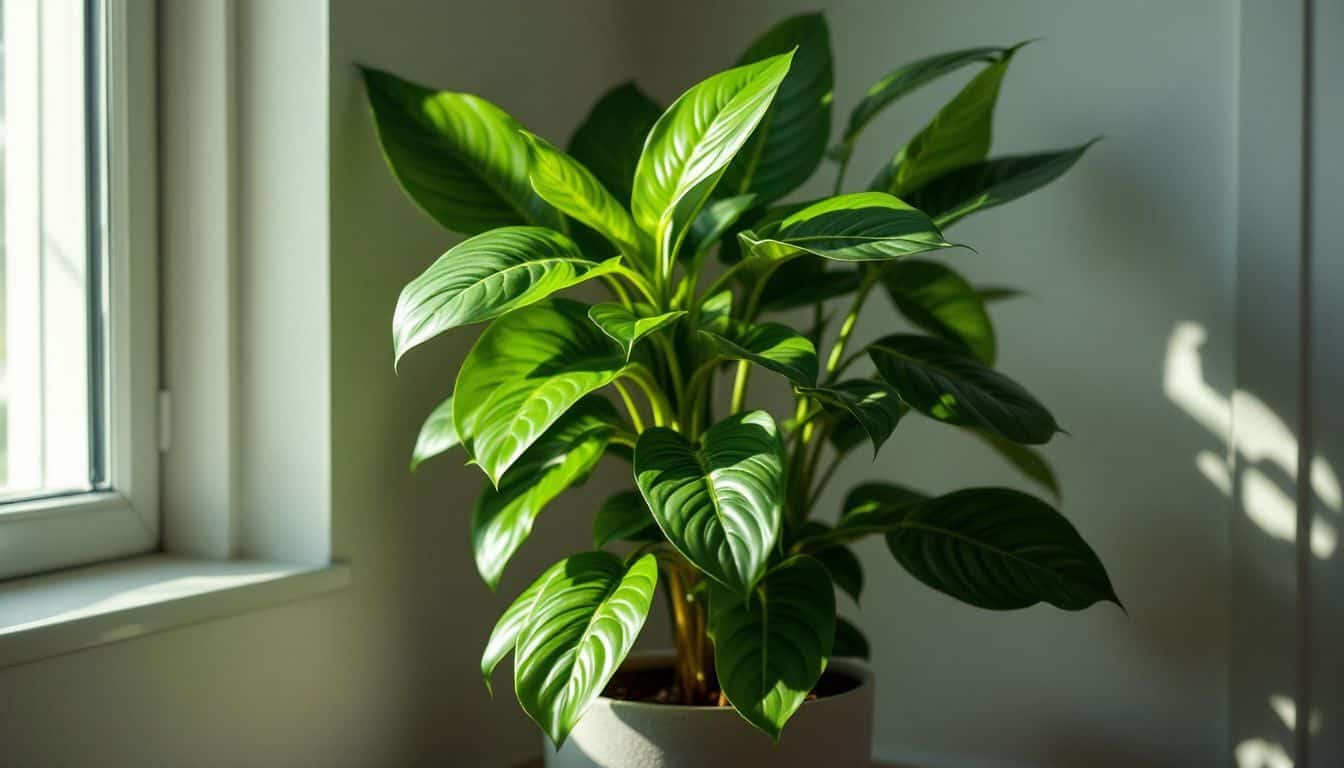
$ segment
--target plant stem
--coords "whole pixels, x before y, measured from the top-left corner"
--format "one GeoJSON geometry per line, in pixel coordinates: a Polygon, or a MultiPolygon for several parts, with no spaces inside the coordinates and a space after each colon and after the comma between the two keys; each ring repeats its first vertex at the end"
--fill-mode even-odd
{"type": "Polygon", "coordinates": [[[678,556],[667,556],[660,559],[663,571],[666,593],[672,613],[673,637],[676,653],[676,674],[683,704],[692,705],[708,704],[710,691],[715,686],[712,653],[707,635],[707,611],[703,600],[697,598],[696,591],[701,579],[698,573],[678,556]]]}
{"type": "Polygon", "coordinates": [[[868,294],[876,283],[878,272],[870,269],[866,271],[851,307],[844,318],[838,338],[834,344],[828,357],[826,368],[827,382],[832,381],[857,321],[859,313],[868,294]]]}
{"type": "Polygon", "coordinates": [[[603,280],[615,295],[621,304],[627,308],[632,308],[633,304],[628,293],[618,280],[613,275],[604,275],[603,280]]]}
{"type": "Polygon", "coordinates": [[[645,428],[643,420],[639,411],[626,387],[624,387],[619,379],[613,382],[613,385],[617,390],[630,418],[636,434],[643,432],[645,428]]]}
{"type": "Polygon", "coordinates": [[[653,413],[655,426],[664,426],[670,418],[673,422],[674,427],[677,415],[660,387],[642,366],[636,365],[628,367],[624,376],[634,382],[643,391],[653,413]]]}
{"type": "Polygon", "coordinates": [[[737,413],[741,411],[745,399],[750,372],[750,365],[746,360],[738,361],[730,408],[732,413],[737,413]]]}

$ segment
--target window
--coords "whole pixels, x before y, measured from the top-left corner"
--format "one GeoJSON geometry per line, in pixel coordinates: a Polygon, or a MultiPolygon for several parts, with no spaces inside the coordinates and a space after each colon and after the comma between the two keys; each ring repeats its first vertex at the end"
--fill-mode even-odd
{"type": "Polygon", "coordinates": [[[123,1],[109,0],[0,0],[0,303],[0,578],[149,550],[157,545],[152,398],[156,382],[152,236],[143,235],[152,219],[154,162],[132,157],[137,143],[128,131],[136,100],[152,104],[152,69],[147,82],[136,82],[127,73],[134,35],[146,34],[128,25],[123,1]],[[137,175],[150,177],[148,187],[137,175]]]}

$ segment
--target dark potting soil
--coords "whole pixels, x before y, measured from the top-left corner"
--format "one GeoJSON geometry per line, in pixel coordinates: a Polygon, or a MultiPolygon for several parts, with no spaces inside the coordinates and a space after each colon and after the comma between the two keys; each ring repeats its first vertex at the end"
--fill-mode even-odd
{"type": "MultiPolygon", "coordinates": [[[[647,667],[618,670],[601,694],[612,699],[650,703],[681,704],[681,695],[672,666],[662,667],[647,667]]],[[[812,700],[841,694],[858,687],[860,681],[850,675],[828,668],[806,700],[812,700]]],[[[709,700],[720,702],[720,706],[727,706],[726,700],[715,691],[709,700]]]]}

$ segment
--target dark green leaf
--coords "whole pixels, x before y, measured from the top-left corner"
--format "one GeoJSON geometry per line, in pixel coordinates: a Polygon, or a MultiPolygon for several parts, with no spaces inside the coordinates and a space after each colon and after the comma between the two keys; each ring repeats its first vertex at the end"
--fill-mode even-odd
{"type": "Polygon", "coordinates": [[[756,193],[763,204],[786,195],[808,179],[820,163],[825,153],[830,131],[833,82],[832,59],[826,22],[820,13],[811,13],[791,17],[775,25],[751,46],[738,61],[741,66],[796,50],[787,76],[780,85],[770,110],[724,174],[722,185],[728,194],[756,193]]]}
{"type": "Polygon", "coordinates": [[[944,240],[940,231],[925,214],[890,195],[879,192],[861,192],[828,198],[789,215],[775,227],[766,227],[761,232],[745,231],[739,237],[751,257],[767,263],[779,261],[804,253],[841,261],[884,261],[954,246],[944,240]]]}
{"type": "Polygon", "coordinates": [[[887,533],[909,515],[911,511],[928,500],[926,495],[901,486],[878,482],[867,482],[854,487],[845,498],[841,517],[831,529],[810,535],[797,545],[797,550],[811,553],[858,540],[872,534],[887,533]]]}
{"type": "Polygon", "coordinates": [[[518,122],[494,105],[471,94],[433,91],[380,70],[364,68],[363,75],[381,147],[391,171],[411,199],[444,228],[466,234],[477,234],[506,225],[533,224],[559,229],[563,226],[561,216],[533,192],[528,182],[527,148],[518,133],[518,122]]]}
{"type": "Polygon", "coordinates": [[[975,606],[995,610],[1025,608],[1043,600],[1065,610],[1080,610],[1104,599],[1120,604],[1100,560],[1068,521],[1046,503],[1020,492],[999,488],[960,490],[918,506],[886,537],[892,553],[911,574],[929,586],[975,606]]]}
{"type": "Polygon", "coordinates": [[[712,201],[706,204],[693,221],[682,249],[679,251],[678,258],[696,265],[701,264],[711,247],[724,236],[755,203],[757,195],[747,194],[712,201]]]}
{"type": "Polygon", "coordinates": [[[814,551],[811,554],[826,567],[836,587],[847,594],[857,603],[861,596],[864,580],[862,565],[852,550],[842,544],[814,551]]]}
{"type": "Polygon", "coordinates": [[[1023,388],[1007,377],[983,365],[951,344],[935,338],[905,334],[894,334],[874,342],[867,350],[882,378],[895,389],[905,403],[933,419],[962,426],[978,427],[1018,443],[1035,444],[1047,442],[1059,428],[1050,412],[1023,388]]]}
{"type": "Polygon", "coordinates": [[[454,399],[454,420],[469,452],[496,485],[504,473],[538,437],[583,396],[614,381],[625,370],[626,362],[621,350],[587,318],[588,305],[559,298],[510,313],[496,321],[481,334],[459,371],[454,399]]]}
{"type": "Polygon", "coordinates": [[[981,286],[977,288],[977,293],[983,303],[987,305],[1019,297],[1025,295],[1022,290],[1001,286],[981,286]]]}
{"type": "Polygon", "coordinates": [[[680,310],[644,317],[637,316],[622,305],[613,303],[605,303],[593,306],[589,311],[589,317],[604,333],[619,344],[628,360],[636,343],[646,336],[680,319],[687,312],[680,310]]]}
{"type": "Polygon", "coordinates": [[[1056,502],[1060,501],[1061,495],[1059,483],[1055,474],[1049,463],[1039,451],[978,430],[968,430],[982,440],[1004,459],[1026,477],[1040,485],[1052,495],[1056,502]]]}
{"type": "Polygon", "coordinates": [[[716,331],[726,328],[730,321],[734,298],[731,290],[724,290],[706,298],[701,304],[700,328],[716,331]]]}
{"type": "Polygon", "coordinates": [[[1068,171],[1096,140],[1067,150],[993,159],[951,171],[925,184],[907,197],[907,201],[924,211],[942,227],[946,227],[973,213],[1012,201],[1043,187],[1068,171]]]}
{"type": "Polygon", "coordinates": [[[777,323],[752,324],[734,321],[720,326],[714,331],[701,329],[702,336],[708,340],[718,353],[725,357],[749,361],[785,376],[797,385],[805,387],[815,384],[818,371],[818,362],[815,349],[811,341],[784,325],[777,323]]]}
{"type": "Polygon", "coordinates": [[[637,490],[626,490],[611,496],[599,509],[593,521],[593,538],[595,547],[600,548],[615,541],[658,541],[662,539],[662,535],[643,498],[637,490]]]}
{"type": "Polygon", "coordinates": [[[434,409],[420,430],[411,459],[410,468],[413,473],[421,463],[450,449],[460,443],[452,417],[452,398],[451,396],[434,409]]]}
{"type": "Polygon", "coordinates": [[[539,137],[523,130],[522,134],[529,147],[529,178],[536,193],[559,210],[604,236],[622,253],[633,259],[637,259],[649,250],[641,244],[641,235],[629,213],[589,170],[539,137]]]}
{"type": "Polygon", "coordinates": [[[790,260],[779,266],[771,272],[761,293],[760,305],[764,310],[780,312],[814,304],[854,292],[859,287],[859,274],[857,270],[842,265],[837,269],[828,269],[826,260],[804,258],[790,260]]]}
{"type": "Polygon", "coordinates": [[[665,536],[696,567],[741,596],[748,594],[761,576],[779,537],[784,491],[783,446],[774,421],[763,410],[732,416],[706,431],[697,450],[681,434],[665,428],[648,429],[640,435],[636,445],[634,467],[637,485],[665,536]]]}
{"type": "Polygon", "coordinates": [[[987,365],[993,366],[998,348],[993,324],[976,290],[960,274],[939,263],[911,259],[892,264],[884,270],[883,281],[890,297],[901,313],[915,325],[962,348],[987,365]]]}
{"type": "Polygon", "coordinates": [[[735,709],[753,725],[777,739],[783,727],[818,682],[830,656],[835,636],[835,598],[830,578],[824,566],[809,556],[795,556],[774,567],[745,603],[742,596],[713,583],[710,588],[709,633],[715,646],[715,667],[723,692],[735,709]]]}
{"type": "Polygon", "coordinates": [[[598,551],[572,556],[543,584],[516,640],[515,691],[523,708],[558,748],[626,657],[646,619],[656,585],[657,567],[654,555],[645,555],[628,567],[614,554],[598,551]]]}
{"type": "Polygon", "coordinates": [[[572,241],[558,232],[540,227],[504,227],[472,237],[449,250],[402,289],[393,318],[395,358],[398,362],[408,350],[448,329],[487,320],[540,301],[553,293],[615,270],[618,261],[597,262],[584,257],[572,241]]]}
{"type": "Polygon", "coordinates": [[[631,81],[610,90],[596,103],[588,116],[575,132],[568,147],[568,153],[592,172],[606,188],[624,204],[629,205],[637,165],[648,133],[662,113],[662,108],[645,94],[631,81]]]}
{"type": "Polygon", "coordinates": [[[494,590],[507,563],[530,534],[534,521],[546,505],[570,486],[584,481],[602,455],[612,431],[619,423],[619,417],[609,401],[599,396],[587,396],[565,413],[504,473],[497,490],[487,483],[476,501],[472,518],[472,543],[478,572],[486,583],[494,590]]]}
{"type": "Polygon", "coordinates": [[[815,399],[829,409],[838,410],[856,420],[873,445],[874,456],[893,431],[906,410],[895,391],[884,382],[865,379],[856,379],[816,388],[798,388],[800,393],[815,399]]]}
{"type": "Polygon", "coordinates": [[[836,630],[832,653],[833,657],[847,657],[868,659],[870,655],[870,649],[867,639],[855,625],[840,616],[836,618],[836,630]]]}

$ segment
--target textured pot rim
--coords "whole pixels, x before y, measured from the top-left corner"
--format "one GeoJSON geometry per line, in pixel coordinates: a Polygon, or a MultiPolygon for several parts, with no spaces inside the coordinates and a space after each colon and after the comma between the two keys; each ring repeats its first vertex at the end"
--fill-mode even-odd
{"type": "MultiPolygon", "coordinates": [[[[829,702],[838,702],[855,696],[862,695],[874,687],[874,676],[869,666],[858,659],[849,658],[829,659],[827,670],[835,669],[858,679],[859,684],[841,693],[804,702],[800,710],[822,706],[829,702]]],[[[659,711],[671,713],[697,711],[730,713],[740,717],[735,708],[713,705],[688,705],[635,701],[599,696],[596,700],[614,708],[659,711]]],[[[675,652],[668,650],[652,650],[631,653],[620,667],[620,670],[652,666],[658,662],[675,662],[675,652]]]]}

